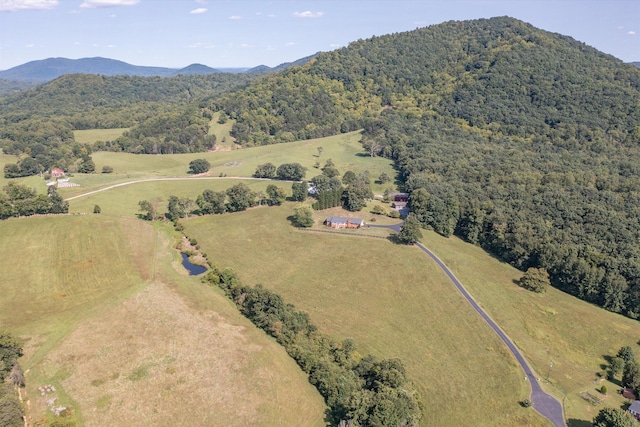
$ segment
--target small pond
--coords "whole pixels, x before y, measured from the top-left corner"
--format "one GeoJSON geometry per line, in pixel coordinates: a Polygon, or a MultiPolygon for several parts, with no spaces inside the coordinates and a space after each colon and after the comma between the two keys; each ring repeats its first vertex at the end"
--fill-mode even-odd
{"type": "Polygon", "coordinates": [[[192,264],[188,259],[188,255],[184,253],[181,253],[182,259],[182,265],[189,271],[190,275],[198,275],[203,273],[207,271],[207,268],[199,265],[192,264]]]}

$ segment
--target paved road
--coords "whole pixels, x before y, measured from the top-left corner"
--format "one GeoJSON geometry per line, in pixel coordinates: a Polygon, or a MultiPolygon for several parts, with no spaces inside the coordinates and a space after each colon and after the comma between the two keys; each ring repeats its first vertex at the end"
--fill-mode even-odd
{"type": "Polygon", "coordinates": [[[510,339],[484,311],[475,301],[444,263],[433,253],[420,243],[415,244],[438,264],[464,297],[502,340],[512,353],[525,372],[526,378],[530,382],[532,390],[530,399],[533,403],[535,410],[553,423],[555,427],[566,427],[562,406],[558,400],[543,391],[525,359],[510,339]]]}

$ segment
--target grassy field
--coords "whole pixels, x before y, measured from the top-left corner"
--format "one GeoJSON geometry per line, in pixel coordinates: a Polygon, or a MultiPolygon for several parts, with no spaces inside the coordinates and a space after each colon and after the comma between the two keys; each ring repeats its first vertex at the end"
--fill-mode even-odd
{"type": "Polygon", "coordinates": [[[74,130],[74,138],[76,142],[83,143],[92,143],[100,141],[104,142],[108,141],[112,141],[116,139],[129,129],[127,128],[114,128],[112,129],[100,129],[78,130],[74,130]]]}
{"type": "Polygon", "coordinates": [[[198,279],[186,275],[172,246],[176,237],[169,227],[130,218],[116,218],[105,215],[52,216],[0,221],[0,271],[4,272],[0,285],[0,324],[26,339],[23,366],[27,373],[27,393],[30,404],[30,422],[36,422],[48,414],[46,399],[57,398],[56,405],[72,406],[79,425],[197,425],[238,426],[323,425],[324,405],[322,399],[282,348],[247,321],[219,291],[201,284],[198,279]],[[41,396],[37,387],[52,384],[57,391],[41,396]]]}
{"type": "Polygon", "coordinates": [[[550,385],[546,388],[564,402],[567,419],[575,420],[574,425],[578,426],[580,420],[591,420],[603,406],[619,406],[625,402],[614,391],[620,388],[619,380],[613,383],[602,379],[604,375],[605,356],[614,356],[621,346],[630,345],[638,351],[636,344],[640,335],[640,324],[635,321],[599,308],[552,288],[543,294],[535,294],[520,288],[513,282],[521,277],[522,273],[506,264],[496,260],[477,247],[455,238],[446,239],[432,232],[425,232],[424,243],[436,253],[452,270],[474,297],[521,349],[541,377],[546,378],[548,373],[550,385]],[[604,399],[602,404],[595,407],[589,404],[578,395],[584,391],[604,399]],[[605,397],[595,390],[605,383],[610,393],[605,397]]]}
{"type": "MultiPolygon", "coordinates": [[[[257,165],[270,162],[277,166],[283,163],[298,162],[307,168],[307,180],[322,172],[314,167],[315,163],[319,159],[321,167],[330,157],[341,173],[351,170],[357,173],[369,171],[373,182],[383,171],[394,177],[395,172],[389,159],[366,157],[359,142],[360,135],[357,131],[336,136],[292,143],[214,152],[168,155],[138,155],[123,153],[98,152],[91,155],[96,165],[96,171],[101,171],[103,166],[107,165],[113,167],[114,173],[108,174],[76,174],[71,180],[82,185],[80,187],[61,189],[60,194],[67,198],[91,190],[121,182],[138,179],[165,177],[187,177],[189,161],[199,158],[205,158],[211,163],[212,167],[208,175],[213,177],[224,176],[237,176],[250,177],[255,171],[257,165]],[[317,149],[320,145],[325,149],[319,158],[317,149]]],[[[373,192],[380,193],[384,192],[384,185],[372,184],[373,192]]]]}
{"type": "MultiPolygon", "coordinates": [[[[439,270],[418,249],[394,245],[382,239],[348,237],[293,230],[285,218],[292,213],[292,206],[249,211],[241,214],[201,217],[186,222],[187,233],[196,238],[211,259],[219,266],[234,268],[243,282],[251,285],[260,283],[279,292],[290,302],[309,313],[322,330],[343,337],[354,337],[362,350],[384,357],[399,357],[404,360],[423,397],[427,419],[424,425],[465,425],[464,418],[469,412],[474,413],[474,425],[529,425],[539,422],[515,403],[529,392],[521,372],[503,346],[473,312],[439,270]],[[466,410],[459,411],[462,401],[466,410]]],[[[540,295],[524,291],[513,282],[522,275],[517,270],[492,258],[480,249],[454,238],[447,239],[426,231],[423,241],[447,263],[474,297],[509,335],[534,367],[545,388],[563,402],[570,425],[581,426],[592,419],[603,406],[621,406],[624,402],[615,392],[620,384],[599,380],[605,355],[614,355],[622,345],[635,345],[640,334],[640,326],[637,322],[595,307],[554,289],[540,295]],[[584,391],[605,399],[602,404],[593,407],[578,395],[584,391]],[[605,383],[610,393],[605,397],[595,390],[605,383]]]]}
{"type": "Polygon", "coordinates": [[[224,151],[238,148],[235,143],[235,139],[231,135],[231,131],[235,120],[228,119],[226,123],[222,124],[217,123],[221,112],[215,112],[209,126],[208,135],[216,135],[216,149],[224,151]]]}
{"type": "Polygon", "coordinates": [[[210,189],[214,191],[223,191],[241,182],[245,184],[255,192],[261,191],[265,193],[266,187],[272,183],[284,189],[287,194],[291,194],[291,183],[255,180],[221,179],[189,179],[191,180],[168,181],[156,181],[136,183],[93,194],[70,201],[70,213],[91,213],[96,204],[101,207],[102,215],[109,215],[135,217],[139,209],[138,202],[142,200],[160,200],[159,204],[161,212],[165,212],[168,200],[171,195],[176,195],[180,197],[188,197],[194,200],[206,189],[210,189]]]}
{"type": "Polygon", "coordinates": [[[187,234],[195,238],[217,266],[234,268],[243,283],[254,285],[260,283],[282,294],[288,302],[309,313],[313,322],[322,330],[339,338],[354,337],[362,354],[372,353],[379,357],[399,357],[405,362],[411,379],[416,383],[424,404],[424,426],[468,425],[473,413],[473,425],[483,426],[546,425],[534,412],[521,407],[517,402],[527,397],[528,387],[513,359],[497,338],[449,283],[444,275],[415,248],[395,245],[384,239],[348,237],[330,234],[298,231],[292,228],[286,218],[292,211],[292,204],[279,208],[254,209],[243,213],[201,217],[185,221],[187,234]]]}

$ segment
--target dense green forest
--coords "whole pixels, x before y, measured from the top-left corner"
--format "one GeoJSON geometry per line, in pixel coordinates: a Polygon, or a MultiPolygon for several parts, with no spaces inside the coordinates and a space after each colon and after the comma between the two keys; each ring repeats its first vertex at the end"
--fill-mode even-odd
{"type": "Polygon", "coordinates": [[[408,32],[357,41],[344,48],[319,55],[306,66],[292,69],[253,84],[245,90],[222,97],[215,105],[237,119],[234,134],[241,142],[258,144],[286,141],[290,133],[299,138],[310,138],[358,128],[368,116],[386,106],[420,116],[427,113],[460,120],[460,124],[472,126],[494,134],[551,139],[554,143],[575,144],[599,135],[627,143],[640,143],[639,115],[640,70],[568,37],[544,31],[512,18],[497,18],[445,23],[408,32]]]}
{"type": "Polygon", "coordinates": [[[395,161],[406,190],[410,192],[410,210],[424,226],[445,235],[456,233],[471,243],[478,244],[519,268],[541,267],[549,271],[554,285],[572,294],[610,310],[636,318],[640,316],[640,167],[640,146],[602,139],[571,147],[557,146],[544,139],[529,141],[514,137],[487,138],[477,131],[461,129],[454,120],[428,116],[418,117],[389,110],[365,127],[364,138],[375,141],[395,161]]]}
{"type": "Polygon", "coordinates": [[[455,233],[503,258],[519,268],[539,267],[548,270],[555,286],[600,306],[636,318],[640,316],[640,91],[640,70],[571,38],[540,30],[515,19],[503,17],[461,22],[449,22],[409,32],[357,41],[342,49],[318,55],[310,64],[253,83],[245,90],[220,97],[214,105],[236,119],[235,136],[246,145],[285,142],[291,137],[308,138],[364,127],[362,145],[368,154],[394,158],[404,190],[411,192],[411,207],[423,226],[448,236],[455,233]]]}

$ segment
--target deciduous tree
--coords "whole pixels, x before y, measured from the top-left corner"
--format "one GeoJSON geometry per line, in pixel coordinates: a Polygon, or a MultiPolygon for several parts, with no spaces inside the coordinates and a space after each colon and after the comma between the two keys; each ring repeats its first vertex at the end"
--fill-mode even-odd
{"type": "Polygon", "coordinates": [[[209,162],[205,159],[193,159],[189,164],[189,173],[192,174],[200,174],[208,172],[211,166],[209,162]]]}
{"type": "Polygon", "coordinates": [[[545,292],[550,283],[549,274],[545,269],[536,268],[530,267],[525,273],[520,280],[520,286],[524,288],[532,291],[537,293],[541,293],[545,292]]]}
{"type": "Polygon", "coordinates": [[[405,220],[397,237],[399,242],[410,245],[415,243],[422,237],[421,226],[420,222],[410,213],[405,220]]]}

